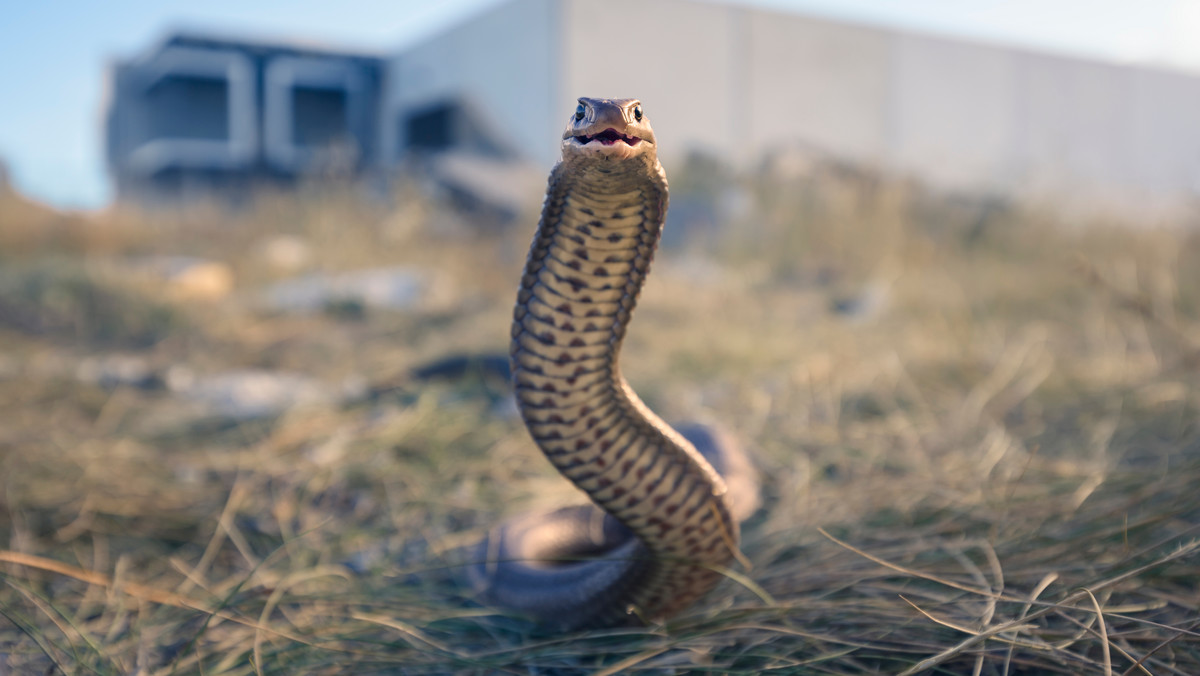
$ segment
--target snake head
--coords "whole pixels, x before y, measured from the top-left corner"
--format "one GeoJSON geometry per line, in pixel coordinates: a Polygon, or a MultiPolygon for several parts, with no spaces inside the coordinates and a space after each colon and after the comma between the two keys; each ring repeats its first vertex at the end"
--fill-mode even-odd
{"type": "Polygon", "coordinates": [[[656,161],[656,146],[654,134],[648,119],[643,112],[641,102],[636,99],[604,99],[583,97],[579,99],[563,133],[562,150],[564,160],[574,157],[586,157],[602,160],[624,160],[637,157],[649,158],[651,162],[656,161]]]}

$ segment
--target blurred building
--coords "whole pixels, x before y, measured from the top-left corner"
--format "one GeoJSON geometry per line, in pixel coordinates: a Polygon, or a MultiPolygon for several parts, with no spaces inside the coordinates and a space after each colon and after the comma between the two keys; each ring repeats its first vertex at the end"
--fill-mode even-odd
{"type": "Polygon", "coordinates": [[[271,77],[273,55],[216,40],[212,49],[173,39],[133,63],[118,67],[117,95],[109,123],[114,174],[171,175],[180,167],[257,168],[278,173],[302,171],[315,156],[309,139],[328,140],[328,130],[306,138],[298,115],[308,115],[358,141],[359,168],[387,170],[416,159],[438,176],[503,195],[506,167],[519,160],[544,171],[557,157],[558,136],[579,95],[642,98],[668,165],[696,150],[746,168],[780,155],[814,155],[912,174],[935,187],[1037,198],[1103,208],[1166,209],[1195,202],[1200,186],[1200,74],[1092,61],[1028,50],[745,7],[686,0],[605,0],[511,0],[380,61],[349,56],[340,62],[364,69],[357,81],[330,65],[341,56],[296,54],[271,77]],[[350,131],[350,99],[360,100],[359,126],[350,131]],[[179,117],[164,112],[181,105],[197,114],[179,117]]]}
{"type": "Polygon", "coordinates": [[[209,196],[238,197],[262,185],[287,185],[311,175],[356,175],[381,164],[378,130],[384,61],[378,57],[210,35],[174,34],[135,59],[115,64],[111,69],[109,103],[106,118],[107,161],[121,199],[154,202],[209,196]]]}

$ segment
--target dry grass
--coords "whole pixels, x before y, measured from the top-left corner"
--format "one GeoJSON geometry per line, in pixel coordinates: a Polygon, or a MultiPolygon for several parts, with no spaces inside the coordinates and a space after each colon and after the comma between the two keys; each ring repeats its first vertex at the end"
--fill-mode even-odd
{"type": "MultiPolygon", "coordinates": [[[[744,528],[744,553],[755,564],[668,625],[554,637],[477,606],[458,576],[465,548],[507,513],[579,498],[537,455],[519,422],[504,414],[502,389],[485,379],[419,384],[405,377],[410,367],[455,351],[505,351],[512,290],[532,225],[481,238],[445,233],[454,216],[407,193],[395,210],[365,205],[347,191],[313,189],[300,198],[268,198],[243,214],[62,216],[10,201],[0,206],[0,646],[0,674],[587,673],[1200,673],[1200,237],[1193,231],[1062,228],[1046,213],[936,197],[899,182],[834,173],[787,181],[746,178],[746,208],[714,231],[662,252],[627,342],[626,369],[643,398],[670,419],[719,418],[750,445],[765,477],[766,505],[744,528]],[[74,378],[81,359],[112,353],[135,354],[160,373],[182,364],[201,374],[248,368],[297,370],[335,387],[350,376],[369,379],[372,397],[239,424],[190,417],[168,391],[128,387],[105,389],[74,378]],[[260,286],[284,276],[263,264],[262,244],[284,233],[314,245],[310,269],[339,270],[406,264],[437,271],[434,298],[412,311],[288,315],[265,312],[253,301],[260,286]],[[237,285],[223,300],[189,300],[128,271],[129,256],[183,253],[228,262],[237,285]],[[860,316],[835,311],[873,297],[879,308],[860,316]]],[[[712,195],[713,169],[698,165],[675,175],[676,203],[712,195]]]]}

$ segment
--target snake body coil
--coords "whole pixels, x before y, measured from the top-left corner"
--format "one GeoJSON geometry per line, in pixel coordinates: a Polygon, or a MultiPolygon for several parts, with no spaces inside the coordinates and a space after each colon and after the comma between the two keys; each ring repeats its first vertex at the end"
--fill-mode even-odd
{"type": "MultiPolygon", "coordinates": [[[[617,356],[661,233],[668,202],[667,180],[658,159],[654,135],[638,101],[582,98],[563,135],[562,159],[552,170],[542,213],[520,284],[513,322],[511,359],[518,407],[531,435],[556,468],[590,496],[603,513],[588,505],[516,520],[494,531],[483,545],[484,560],[472,568],[472,578],[489,602],[524,612],[561,628],[626,623],[632,618],[660,619],[680,610],[713,587],[738,549],[739,527],[720,471],[747,475],[749,464],[718,434],[704,427],[686,428],[687,437],[668,426],[640,401],[621,375],[617,356]]],[[[754,483],[738,479],[748,495],[734,499],[742,516],[758,502],[754,483]]]]}

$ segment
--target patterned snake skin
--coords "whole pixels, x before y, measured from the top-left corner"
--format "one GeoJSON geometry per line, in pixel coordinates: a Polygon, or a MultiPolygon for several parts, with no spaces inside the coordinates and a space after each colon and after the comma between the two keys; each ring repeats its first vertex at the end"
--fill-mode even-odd
{"type": "Polygon", "coordinates": [[[603,513],[590,505],[517,519],[494,531],[481,547],[482,561],[471,569],[472,580],[487,602],[529,614],[545,623],[570,628],[662,619],[685,608],[714,586],[738,551],[739,519],[757,506],[757,486],[741,453],[718,432],[696,425],[678,433],[650,411],[627,385],[617,364],[621,345],[660,236],[668,201],[667,180],[658,159],[654,135],[638,101],[582,98],[563,135],[563,157],[551,173],[542,215],[521,281],[514,313],[511,355],[518,407],[534,440],[559,471],[586,492],[603,513]],[[720,472],[737,475],[736,486],[744,494],[730,499],[720,472]]]}

